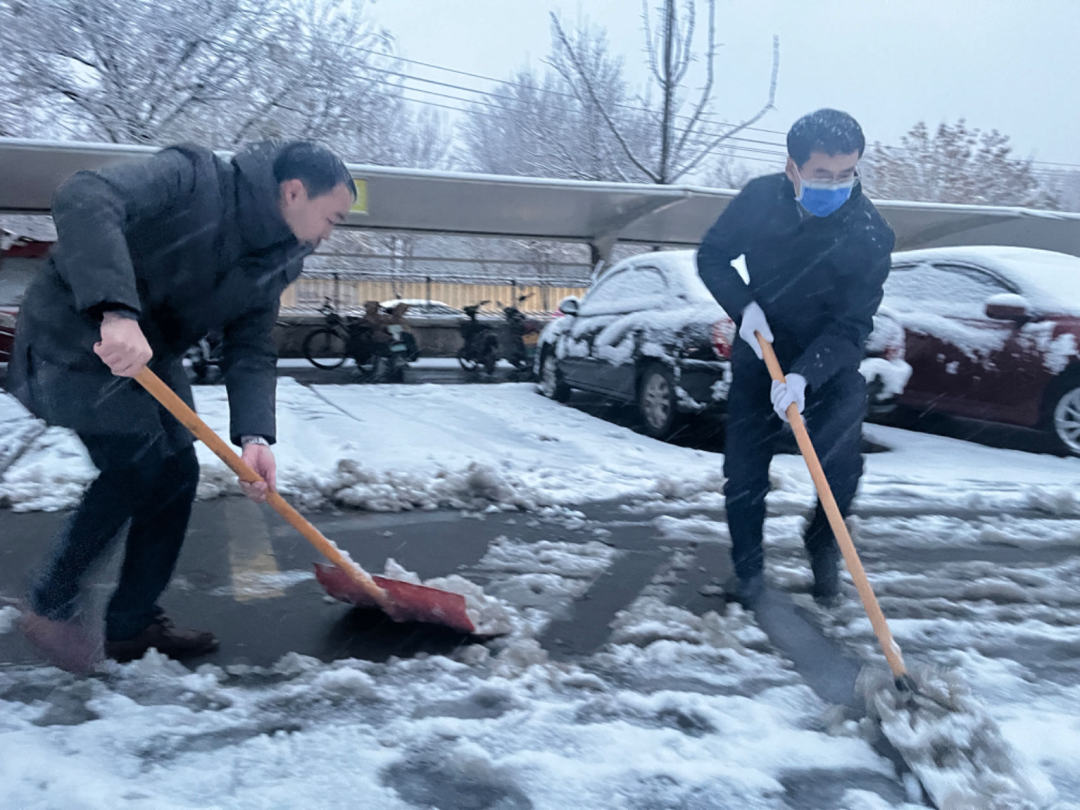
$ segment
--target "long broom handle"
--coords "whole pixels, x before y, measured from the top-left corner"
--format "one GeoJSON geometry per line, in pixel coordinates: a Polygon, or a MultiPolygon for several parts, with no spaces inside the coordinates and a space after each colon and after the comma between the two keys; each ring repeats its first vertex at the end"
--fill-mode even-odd
{"type": "MultiPolygon", "coordinates": [[[[787,410],[787,415],[798,444],[815,485],[819,497],[862,602],[884,654],[895,678],[900,679],[908,676],[900,648],[893,637],[873,591],[826,477],[803,420],[796,404],[792,403],[787,410]]],[[[786,379],[771,344],[759,333],[755,333],[763,352],[764,360],[774,381],[785,383],[786,379]]]]}
{"type": "MultiPolygon", "coordinates": [[[[246,464],[238,454],[224,441],[178,396],[150,368],[145,368],[133,378],[228,466],[243,481],[252,483],[263,479],[246,464]]],[[[272,490],[267,492],[267,502],[289,523],[295,528],[321,553],[350,576],[357,586],[387,612],[393,614],[393,609],[388,594],[361,568],[343,555],[339,549],[308,521],[278,493],[272,490]]]]}

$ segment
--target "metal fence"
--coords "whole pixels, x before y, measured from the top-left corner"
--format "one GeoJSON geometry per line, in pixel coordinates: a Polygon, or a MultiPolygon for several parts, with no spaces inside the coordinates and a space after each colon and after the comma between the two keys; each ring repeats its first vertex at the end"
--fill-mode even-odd
{"type": "Polygon", "coordinates": [[[442,303],[460,311],[466,306],[488,301],[481,311],[497,311],[523,295],[528,297],[518,307],[524,311],[537,314],[554,312],[563,298],[573,295],[580,297],[586,292],[586,287],[519,285],[513,280],[505,284],[475,284],[425,280],[420,282],[347,278],[301,278],[282,295],[282,309],[287,312],[315,311],[328,300],[339,310],[359,309],[368,300],[382,301],[403,299],[413,301],[442,303]]]}
{"type": "Polygon", "coordinates": [[[553,313],[563,298],[571,295],[582,296],[587,288],[592,267],[586,263],[565,261],[527,262],[521,260],[343,253],[314,254],[306,263],[304,274],[282,297],[282,308],[287,311],[313,311],[329,300],[338,310],[361,308],[365,301],[407,300],[442,303],[459,310],[482,301],[489,302],[481,310],[495,311],[527,295],[520,307],[524,312],[553,313]]]}

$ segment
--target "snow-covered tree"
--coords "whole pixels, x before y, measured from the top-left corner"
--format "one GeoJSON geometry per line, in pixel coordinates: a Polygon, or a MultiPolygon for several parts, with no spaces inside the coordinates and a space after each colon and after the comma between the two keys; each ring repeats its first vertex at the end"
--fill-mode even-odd
{"type": "Polygon", "coordinates": [[[774,64],[767,102],[757,114],[738,126],[717,125],[713,116],[712,95],[717,83],[715,0],[704,0],[708,19],[704,45],[697,46],[699,0],[663,0],[659,9],[651,13],[646,1],[642,11],[652,86],[637,93],[627,85],[622,59],[611,54],[604,31],[586,25],[569,30],[557,15],[552,14],[552,49],[546,72],[522,71],[503,84],[494,95],[472,106],[462,132],[466,163],[476,170],[580,179],[672,183],[694,176],[703,176],[728,139],[772,109],[778,70],[778,45],[774,40],[774,64]],[[691,65],[702,62],[704,86],[697,93],[689,90],[691,65]]]}
{"type": "Polygon", "coordinates": [[[434,166],[444,158],[449,137],[436,119],[415,117],[403,100],[390,37],[369,21],[363,0],[16,0],[0,0],[0,77],[9,78],[9,93],[18,94],[18,114],[9,108],[4,121],[36,115],[33,134],[132,143],[159,144],[189,139],[225,148],[264,137],[316,138],[356,161],[434,166]]]}
{"type": "MultiPolygon", "coordinates": [[[[571,179],[641,181],[647,180],[627,157],[596,107],[575,95],[571,69],[556,54],[546,71],[522,70],[500,86],[490,98],[472,105],[462,126],[463,162],[472,169],[492,173],[563,177],[571,179]]],[[[586,28],[577,33],[575,43],[593,76],[596,90],[638,148],[644,150],[643,119],[627,90],[621,60],[610,53],[604,32],[586,28]]]]}
{"type": "Polygon", "coordinates": [[[1080,171],[1055,169],[1040,171],[1037,176],[1041,182],[1057,202],[1060,210],[1072,212],[1080,212],[1080,171]]]}
{"type": "Polygon", "coordinates": [[[764,162],[751,164],[741,160],[733,149],[722,147],[715,152],[708,171],[703,180],[704,185],[714,188],[741,190],[750,180],[758,176],[779,171],[783,164],[779,159],[775,166],[771,166],[764,162]]]}
{"type": "Polygon", "coordinates": [[[703,47],[699,49],[695,42],[698,31],[698,0],[663,0],[651,11],[647,0],[642,0],[642,17],[652,86],[636,100],[643,111],[646,149],[636,144],[634,134],[615,116],[615,108],[599,91],[601,85],[581,45],[581,38],[570,35],[557,15],[552,13],[553,38],[556,44],[555,63],[582,103],[599,114],[631,164],[652,183],[673,183],[692,175],[712,159],[717,149],[739,132],[758,121],[773,107],[779,67],[779,41],[774,36],[772,73],[766,102],[756,114],[736,126],[717,124],[713,118],[712,94],[717,83],[716,0],[704,0],[707,22],[703,47]],[[704,86],[696,92],[690,89],[690,70],[696,61],[704,64],[704,86]],[[652,100],[652,90],[658,92],[657,101],[652,100]]]}
{"type": "Polygon", "coordinates": [[[1009,137],[995,130],[985,132],[967,125],[963,118],[955,124],[942,123],[932,132],[922,120],[902,137],[900,146],[886,146],[876,143],[868,149],[860,165],[864,183],[870,195],[882,199],[929,201],[963,204],[1014,205],[1056,209],[1059,204],[1032,169],[1032,162],[1014,157],[1009,137]]]}

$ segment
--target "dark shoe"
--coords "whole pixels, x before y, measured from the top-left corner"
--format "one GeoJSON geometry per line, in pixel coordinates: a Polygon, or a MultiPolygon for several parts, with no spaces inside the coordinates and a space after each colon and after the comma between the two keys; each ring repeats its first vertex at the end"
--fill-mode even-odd
{"type": "Polygon", "coordinates": [[[765,590],[765,579],[763,574],[759,573],[746,578],[737,577],[730,580],[726,589],[728,601],[737,602],[745,608],[750,609],[758,602],[765,590]]]}
{"type": "Polygon", "coordinates": [[[175,627],[169,618],[162,616],[133,638],[119,641],[105,641],[104,649],[107,656],[120,662],[127,662],[141,658],[149,649],[154,648],[167,657],[179,660],[201,656],[217,650],[219,646],[218,640],[212,633],[175,627]]]}
{"type": "Polygon", "coordinates": [[[65,621],[48,619],[24,607],[20,621],[21,628],[29,642],[54,666],[76,674],[86,674],[103,659],[101,638],[77,619],[65,621]]]}
{"type": "Polygon", "coordinates": [[[840,597],[840,573],[839,569],[840,557],[838,550],[834,549],[825,549],[809,555],[814,578],[814,584],[811,592],[815,601],[822,606],[829,607],[835,606],[840,597]]]}

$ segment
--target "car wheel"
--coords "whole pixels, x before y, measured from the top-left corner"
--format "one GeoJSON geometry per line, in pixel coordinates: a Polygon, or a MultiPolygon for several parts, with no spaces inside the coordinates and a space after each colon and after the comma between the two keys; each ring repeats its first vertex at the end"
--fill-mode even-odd
{"type": "Polygon", "coordinates": [[[1072,455],[1080,456],[1080,377],[1073,375],[1066,384],[1062,386],[1053,402],[1049,417],[1049,429],[1060,450],[1072,455]]]}
{"type": "Polygon", "coordinates": [[[638,388],[638,408],[646,433],[654,438],[666,439],[673,433],[681,418],[677,407],[676,384],[672,373],[669,368],[658,363],[652,363],[646,367],[640,378],[638,388]]]}
{"type": "Polygon", "coordinates": [[[547,348],[541,356],[540,369],[539,390],[543,395],[556,401],[564,403],[569,400],[571,393],[571,388],[563,381],[562,376],[558,369],[556,359],[552,350],[547,348]]]}

